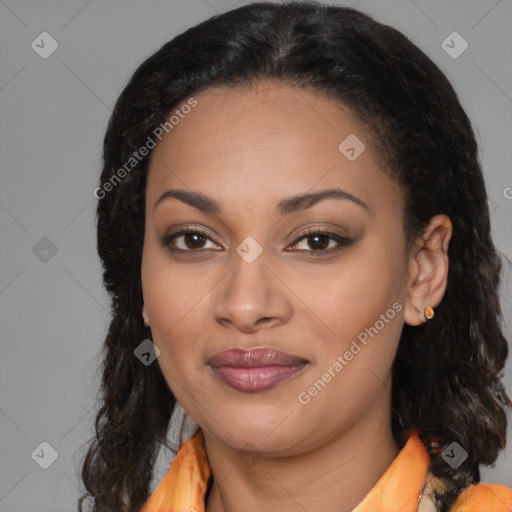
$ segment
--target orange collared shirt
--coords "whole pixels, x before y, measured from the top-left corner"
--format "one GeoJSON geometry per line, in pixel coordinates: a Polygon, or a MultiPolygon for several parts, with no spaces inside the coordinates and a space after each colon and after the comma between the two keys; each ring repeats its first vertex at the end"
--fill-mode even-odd
{"type": "MultiPolygon", "coordinates": [[[[204,438],[200,429],[198,432],[182,444],[172,463],[168,472],[144,506],[141,512],[205,512],[205,496],[211,476],[211,472],[205,451],[204,438]]],[[[375,485],[360,503],[351,512],[417,512],[418,498],[423,485],[430,461],[428,453],[415,431],[409,437],[406,443],[392,463],[375,485]]],[[[452,512],[512,512],[512,489],[501,485],[477,484],[466,489],[459,497],[451,509],[452,512]]]]}

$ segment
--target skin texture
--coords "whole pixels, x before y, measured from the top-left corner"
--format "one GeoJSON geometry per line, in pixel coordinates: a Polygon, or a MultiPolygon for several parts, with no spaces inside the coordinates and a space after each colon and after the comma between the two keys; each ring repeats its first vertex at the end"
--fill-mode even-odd
{"type": "Polygon", "coordinates": [[[141,271],[144,301],[143,315],[161,352],[157,360],[174,395],[204,431],[206,447],[215,482],[207,501],[207,512],[239,510],[242,503],[245,511],[350,511],[363,499],[399,452],[390,426],[391,370],[403,323],[422,324],[424,306],[437,307],[445,293],[448,267],[447,249],[453,226],[445,215],[436,216],[408,252],[403,231],[403,190],[381,169],[366,129],[339,104],[315,93],[272,82],[261,82],[250,88],[211,88],[195,96],[198,103],[159,143],[152,154],[146,193],[146,227],[141,271]],[[297,375],[269,390],[250,394],[237,391],[216,379],[206,360],[217,351],[232,348],[270,347],[304,358],[310,363],[297,375]],[[363,330],[373,325],[396,303],[403,306],[352,359],[305,405],[298,400],[299,393],[306,391],[348,350],[363,330]],[[283,198],[338,187],[365,202],[367,208],[346,199],[326,199],[304,210],[281,216],[274,209],[283,198]],[[174,198],[154,204],[169,189],[200,192],[217,201],[223,210],[212,215],[174,198]],[[328,238],[301,238],[301,230],[317,228],[349,238],[352,242],[331,254],[312,256],[314,248],[327,250],[340,244],[328,238]],[[358,158],[350,162],[337,147],[350,134],[355,134],[367,146],[358,158]],[[161,240],[187,225],[207,232],[205,239],[181,235],[169,244],[190,252],[172,253],[161,240]],[[263,252],[250,264],[235,249],[249,236],[257,241],[263,252]]]}

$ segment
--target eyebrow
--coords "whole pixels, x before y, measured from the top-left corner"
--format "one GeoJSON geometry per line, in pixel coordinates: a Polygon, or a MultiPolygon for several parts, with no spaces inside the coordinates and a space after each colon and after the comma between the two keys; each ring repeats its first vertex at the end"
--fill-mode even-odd
{"type": "MultiPolygon", "coordinates": [[[[276,205],[276,212],[283,216],[310,208],[321,201],[327,199],[337,199],[348,200],[364,208],[370,213],[370,208],[359,198],[350,193],[338,188],[292,196],[283,199],[276,205]]],[[[176,199],[200,210],[206,213],[217,214],[222,214],[222,209],[219,203],[215,200],[201,193],[175,189],[173,190],[168,190],[158,198],[154,206],[154,211],[158,205],[164,201],[172,199],[176,199]]]]}

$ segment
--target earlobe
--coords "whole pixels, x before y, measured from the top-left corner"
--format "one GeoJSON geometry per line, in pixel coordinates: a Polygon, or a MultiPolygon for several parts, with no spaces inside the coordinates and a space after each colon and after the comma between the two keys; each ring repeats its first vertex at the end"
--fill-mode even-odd
{"type": "Polygon", "coordinates": [[[149,325],[149,320],[147,314],[145,305],[143,305],[142,310],[142,315],[144,320],[144,324],[147,328],[149,325]]]}
{"type": "Polygon", "coordinates": [[[417,239],[410,255],[408,293],[405,303],[404,321],[411,326],[418,326],[433,317],[435,307],[440,303],[446,290],[449,264],[448,254],[449,241],[453,230],[451,221],[446,215],[440,214],[433,217],[424,233],[417,239]]]}

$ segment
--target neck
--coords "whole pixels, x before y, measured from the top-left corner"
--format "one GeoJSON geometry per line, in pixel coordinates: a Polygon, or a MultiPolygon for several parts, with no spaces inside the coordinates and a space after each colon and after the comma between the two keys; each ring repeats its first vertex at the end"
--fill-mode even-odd
{"type": "Polygon", "coordinates": [[[369,492],[390,465],[400,450],[392,435],[388,410],[375,417],[375,410],[367,419],[310,451],[289,457],[267,457],[263,455],[252,465],[244,464],[235,450],[229,449],[212,436],[205,432],[205,445],[213,476],[213,484],[206,500],[206,512],[233,512],[240,509],[241,503],[245,512],[264,512],[277,510],[319,512],[351,512],[369,492]]]}

